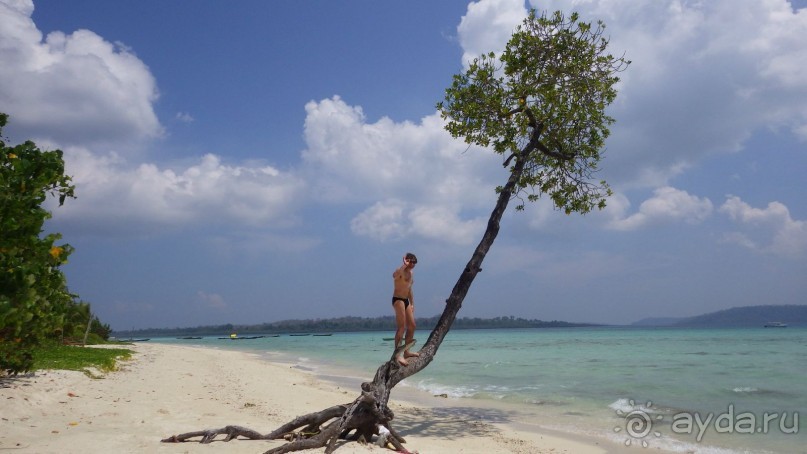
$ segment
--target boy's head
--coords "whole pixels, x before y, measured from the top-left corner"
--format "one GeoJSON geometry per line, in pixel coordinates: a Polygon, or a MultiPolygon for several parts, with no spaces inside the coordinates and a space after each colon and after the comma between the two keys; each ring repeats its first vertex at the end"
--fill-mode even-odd
{"type": "Polygon", "coordinates": [[[409,252],[407,252],[405,256],[405,260],[412,264],[417,264],[417,258],[413,253],[409,252]]]}

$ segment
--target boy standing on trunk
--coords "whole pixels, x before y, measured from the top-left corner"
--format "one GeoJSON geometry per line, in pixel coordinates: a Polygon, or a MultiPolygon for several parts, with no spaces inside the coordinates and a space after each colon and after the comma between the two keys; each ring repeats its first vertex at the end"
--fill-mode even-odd
{"type": "MultiPolygon", "coordinates": [[[[403,265],[393,272],[394,289],[392,299],[392,304],[395,314],[397,328],[395,336],[395,349],[401,346],[401,341],[404,337],[405,332],[405,344],[408,345],[414,341],[414,334],[416,326],[414,312],[414,304],[412,288],[413,284],[413,276],[412,271],[417,263],[417,259],[415,255],[411,253],[407,253],[403,258],[403,265]]],[[[407,366],[408,362],[405,358],[418,357],[420,354],[411,352],[407,347],[402,354],[397,357],[397,361],[403,366],[407,366]]]]}

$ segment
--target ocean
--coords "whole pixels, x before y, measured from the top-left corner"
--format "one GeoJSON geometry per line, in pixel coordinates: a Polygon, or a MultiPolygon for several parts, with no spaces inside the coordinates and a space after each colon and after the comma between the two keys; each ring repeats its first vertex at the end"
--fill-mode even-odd
{"type": "MultiPolygon", "coordinates": [[[[597,327],[487,330],[454,330],[449,333],[429,367],[397,386],[407,392],[421,391],[435,405],[434,395],[446,395],[446,405],[497,409],[485,414],[500,415],[521,430],[544,429],[621,443],[635,447],[699,453],[807,453],[807,437],[801,417],[807,418],[807,328],[706,329],[597,327]]],[[[197,340],[157,339],[153,341],[256,352],[272,361],[288,363],[349,387],[372,378],[377,367],[391,356],[391,332],[335,333],[331,336],[287,336],[237,341],[208,338],[197,340]]],[[[416,336],[425,342],[429,331],[422,330],[416,336]]]]}

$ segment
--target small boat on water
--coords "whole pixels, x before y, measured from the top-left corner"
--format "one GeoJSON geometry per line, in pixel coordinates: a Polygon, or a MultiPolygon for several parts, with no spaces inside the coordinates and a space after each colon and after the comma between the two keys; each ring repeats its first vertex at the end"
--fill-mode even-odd
{"type": "Polygon", "coordinates": [[[288,335],[298,337],[303,336],[308,336],[311,334],[309,333],[302,333],[298,334],[290,334],[288,335]]]}
{"type": "Polygon", "coordinates": [[[321,337],[332,336],[332,333],[320,333],[318,334],[313,334],[313,336],[317,336],[321,337]]]}
{"type": "Polygon", "coordinates": [[[262,335],[258,336],[242,336],[232,335],[228,337],[220,337],[217,339],[228,340],[226,339],[233,340],[247,340],[258,339],[266,337],[267,336],[262,335]]]}
{"type": "Polygon", "coordinates": [[[769,322],[764,325],[765,328],[786,328],[788,325],[782,322],[769,322]]]}
{"type": "Polygon", "coordinates": [[[128,341],[133,342],[145,342],[150,340],[150,338],[141,338],[139,339],[131,339],[128,341]]]}
{"type": "Polygon", "coordinates": [[[202,337],[191,336],[188,336],[184,337],[178,337],[175,339],[190,340],[195,340],[202,339],[202,337]]]}

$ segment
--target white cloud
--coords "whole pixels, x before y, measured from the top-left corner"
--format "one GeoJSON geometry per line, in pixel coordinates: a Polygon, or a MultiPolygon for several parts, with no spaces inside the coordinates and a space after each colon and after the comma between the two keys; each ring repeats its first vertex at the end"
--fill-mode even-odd
{"type": "Polygon", "coordinates": [[[355,234],[370,237],[379,241],[397,240],[413,235],[428,239],[433,239],[453,244],[466,245],[479,238],[487,220],[479,217],[464,220],[456,210],[446,206],[432,205],[413,205],[400,200],[385,200],[376,203],[355,217],[351,222],[351,229],[355,234]]]}
{"type": "Polygon", "coordinates": [[[468,5],[467,12],[463,17],[458,27],[458,37],[463,50],[462,64],[467,67],[470,62],[481,55],[492,51],[498,53],[503,50],[506,43],[512,34],[516,26],[522,23],[527,14],[524,0],[482,0],[477,2],[473,2],[468,5]]]}
{"type": "Polygon", "coordinates": [[[175,116],[176,120],[177,120],[183,123],[191,123],[195,121],[195,120],[192,115],[186,112],[177,112],[175,116]]]}
{"type": "Polygon", "coordinates": [[[779,202],[770,202],[765,209],[755,208],[744,202],[738,196],[728,196],[726,201],[718,210],[746,229],[744,232],[732,232],[724,236],[725,241],[739,244],[750,249],[785,257],[802,257],[807,250],[807,221],[793,220],[786,205],[779,202]]]}
{"type": "Polygon", "coordinates": [[[443,122],[437,114],[423,118],[419,124],[408,122],[397,123],[383,117],[373,124],[367,121],[360,107],[348,105],[338,97],[310,103],[306,107],[305,137],[308,148],[303,152],[304,167],[303,172],[312,183],[314,195],[327,203],[367,203],[371,205],[353,219],[351,227],[355,234],[368,236],[378,240],[392,240],[411,235],[466,244],[472,231],[477,233],[481,215],[487,218],[488,212],[478,213],[480,209],[489,209],[495,197],[494,187],[505,182],[500,158],[488,151],[466,145],[452,138],[443,128],[443,122]]]}
{"type": "MultiPolygon", "coordinates": [[[[189,164],[173,166],[155,162],[132,163],[116,152],[98,153],[87,147],[65,146],[54,140],[39,140],[41,148],[64,148],[68,174],[73,176],[79,196],[54,212],[55,218],[65,225],[80,226],[83,231],[115,235],[130,233],[151,234],[170,228],[216,224],[247,226],[289,227],[297,222],[296,211],[312,196],[329,203],[345,202],[374,204],[352,221],[352,228],[356,234],[384,240],[413,235],[465,244],[481,224],[481,218],[473,210],[488,207],[495,196],[493,188],[503,182],[501,167],[499,158],[486,151],[469,147],[447,135],[437,114],[423,118],[420,123],[394,122],[387,117],[368,124],[359,106],[349,106],[337,97],[307,104],[308,114],[305,125],[307,148],[303,153],[303,166],[297,171],[283,172],[268,165],[225,165],[218,155],[208,154],[189,164]],[[381,201],[392,200],[390,207],[401,207],[401,223],[392,222],[381,201]],[[316,188],[309,192],[306,181],[311,181],[316,188]],[[406,201],[403,205],[396,205],[395,200],[406,201]]],[[[311,245],[312,240],[303,238],[299,242],[311,245]]]]}
{"type": "Polygon", "coordinates": [[[163,131],[151,105],[157,100],[158,94],[155,81],[146,65],[122,45],[108,42],[91,31],[79,30],[69,34],[53,32],[44,37],[31,19],[34,7],[31,1],[18,0],[13,2],[2,0],[0,4],[0,78],[0,107],[12,117],[13,134],[24,139],[48,140],[58,143],[62,146],[97,143],[118,143],[161,136],[163,131]]]}
{"type": "MultiPolygon", "coordinates": [[[[713,211],[713,205],[708,198],[701,199],[684,191],[670,187],[664,187],[654,190],[654,196],[641,204],[638,212],[622,219],[616,218],[607,225],[613,229],[627,231],[634,230],[656,224],[682,221],[691,224],[699,223],[706,219],[713,211]]],[[[621,199],[616,208],[615,214],[627,208],[621,199]]]]}
{"type": "Polygon", "coordinates": [[[478,240],[487,222],[487,217],[475,217],[464,221],[458,212],[457,207],[434,205],[421,205],[412,211],[410,217],[413,232],[425,238],[441,240],[462,245],[471,244],[474,240],[478,240]]]}
{"type": "Polygon", "coordinates": [[[144,163],[134,168],[127,167],[125,160],[114,154],[97,157],[85,149],[69,148],[65,152],[68,174],[72,175],[78,198],[65,203],[64,207],[54,210],[54,217],[68,224],[80,225],[87,231],[103,231],[114,234],[126,229],[139,232],[152,232],[183,225],[225,224],[254,226],[287,227],[294,223],[295,202],[305,187],[304,183],[292,174],[282,172],[270,166],[235,166],[223,164],[218,156],[210,154],[204,156],[197,163],[181,169],[162,168],[152,163],[144,163]]]}
{"type": "Polygon", "coordinates": [[[477,199],[493,193],[491,187],[473,188],[478,179],[490,174],[490,166],[501,168],[498,158],[490,152],[476,148],[469,148],[462,142],[454,139],[443,129],[444,123],[436,113],[423,118],[419,124],[406,121],[397,123],[385,117],[368,124],[360,106],[350,106],[337,96],[319,102],[310,102],[306,105],[305,136],[307,147],[302,156],[306,168],[311,171],[322,189],[321,196],[330,200],[378,200],[384,197],[401,198],[416,198],[461,199],[472,206],[479,203],[477,199]]]}
{"type": "Polygon", "coordinates": [[[410,229],[406,224],[404,213],[406,209],[406,204],[399,200],[384,200],[376,203],[355,217],[351,222],[351,229],[355,234],[369,237],[381,241],[394,240],[402,238],[408,233],[410,229]]]}
{"type": "Polygon", "coordinates": [[[198,291],[197,296],[203,307],[221,310],[227,309],[228,305],[222,296],[218,294],[212,293],[210,294],[202,291],[198,291]]]}
{"type": "Polygon", "coordinates": [[[33,0],[3,0],[0,4],[5,5],[16,13],[22,16],[26,16],[30,17],[34,10],[33,0]]]}

